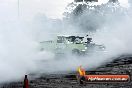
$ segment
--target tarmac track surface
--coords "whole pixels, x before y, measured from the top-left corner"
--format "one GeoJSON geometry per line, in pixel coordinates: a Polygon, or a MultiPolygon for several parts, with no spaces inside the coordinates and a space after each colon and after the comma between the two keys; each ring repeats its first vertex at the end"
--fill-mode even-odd
{"type": "MultiPolygon", "coordinates": [[[[132,88],[132,81],[131,81],[127,83],[86,83],[86,85],[82,85],[78,84],[76,77],[76,73],[74,71],[73,73],[65,74],[44,74],[40,77],[33,80],[29,80],[30,88],[132,88]]],[[[101,66],[90,71],[88,71],[88,74],[129,74],[132,80],[132,56],[122,56],[117,59],[113,60],[113,61],[101,66]]],[[[0,88],[23,88],[23,82],[21,81],[22,82],[17,82],[7,83],[0,86],[0,88]]]]}

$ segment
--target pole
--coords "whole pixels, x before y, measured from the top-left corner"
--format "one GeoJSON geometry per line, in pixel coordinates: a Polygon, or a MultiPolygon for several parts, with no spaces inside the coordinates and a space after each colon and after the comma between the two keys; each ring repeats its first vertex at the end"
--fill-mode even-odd
{"type": "Polygon", "coordinates": [[[18,19],[20,15],[20,4],[19,6],[20,2],[19,0],[18,1],[17,5],[18,3],[18,19]]]}

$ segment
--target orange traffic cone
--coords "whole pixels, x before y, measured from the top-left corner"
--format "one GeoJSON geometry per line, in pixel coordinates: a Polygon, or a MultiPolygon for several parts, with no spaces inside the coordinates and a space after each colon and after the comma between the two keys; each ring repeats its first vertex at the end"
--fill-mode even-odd
{"type": "Polygon", "coordinates": [[[24,84],[23,88],[29,88],[29,85],[27,76],[26,74],[24,80],[24,84]]]}

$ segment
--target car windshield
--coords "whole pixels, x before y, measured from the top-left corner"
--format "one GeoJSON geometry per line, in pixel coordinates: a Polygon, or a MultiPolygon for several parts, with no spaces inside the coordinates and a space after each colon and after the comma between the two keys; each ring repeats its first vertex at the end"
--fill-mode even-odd
{"type": "Polygon", "coordinates": [[[75,43],[79,44],[83,42],[82,41],[80,38],[76,38],[75,41],[75,43]]]}
{"type": "Polygon", "coordinates": [[[70,36],[66,38],[68,39],[67,40],[70,42],[79,44],[82,43],[84,37],[80,37],[76,36],[78,37],[74,36],[70,36]]]}

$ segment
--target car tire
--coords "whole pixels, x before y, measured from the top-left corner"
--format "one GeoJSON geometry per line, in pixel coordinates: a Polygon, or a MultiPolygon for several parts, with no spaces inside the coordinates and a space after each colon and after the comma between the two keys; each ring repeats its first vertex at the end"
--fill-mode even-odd
{"type": "Polygon", "coordinates": [[[73,49],[72,52],[73,55],[80,55],[80,51],[77,49],[73,49]]]}

